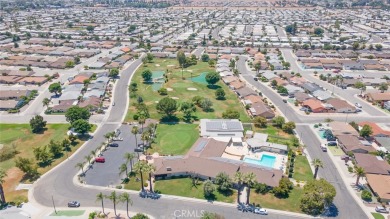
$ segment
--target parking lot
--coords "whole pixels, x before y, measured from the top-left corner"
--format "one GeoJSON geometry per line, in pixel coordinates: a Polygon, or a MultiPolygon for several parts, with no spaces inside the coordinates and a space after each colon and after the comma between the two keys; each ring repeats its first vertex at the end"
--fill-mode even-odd
{"type": "MultiPolygon", "coordinates": [[[[124,140],[122,141],[113,141],[113,143],[116,143],[120,146],[116,147],[107,147],[107,150],[103,152],[103,156],[105,159],[105,163],[94,163],[91,169],[86,172],[85,180],[87,184],[95,185],[100,186],[113,186],[117,185],[121,183],[121,179],[124,178],[125,173],[119,175],[119,166],[125,162],[124,154],[128,152],[130,153],[134,152],[135,146],[135,136],[131,132],[132,126],[127,125],[123,125],[119,128],[122,133],[118,136],[124,140]]],[[[140,135],[137,135],[138,142],[140,142],[140,135]]],[[[136,163],[135,159],[133,162],[136,163]]]]}

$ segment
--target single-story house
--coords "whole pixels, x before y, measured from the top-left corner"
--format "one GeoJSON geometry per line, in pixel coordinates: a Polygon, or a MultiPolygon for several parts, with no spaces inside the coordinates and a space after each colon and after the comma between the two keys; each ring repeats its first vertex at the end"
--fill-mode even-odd
{"type": "Polygon", "coordinates": [[[343,122],[335,121],[333,121],[329,123],[330,129],[331,127],[332,132],[335,136],[342,135],[348,135],[359,136],[359,132],[353,128],[350,124],[343,122]]]}
{"type": "Polygon", "coordinates": [[[256,102],[258,103],[253,103],[249,109],[250,112],[252,116],[260,116],[269,119],[271,119],[275,117],[275,113],[272,109],[271,107],[270,107],[266,104],[262,102],[256,102]]]}
{"type": "Polygon", "coordinates": [[[390,175],[390,166],[382,157],[369,154],[365,154],[357,153],[353,155],[356,162],[356,165],[363,168],[364,169],[366,174],[375,174],[386,175],[390,175]]]}
{"type": "Polygon", "coordinates": [[[326,108],[322,103],[321,101],[314,99],[309,99],[302,102],[302,106],[309,108],[313,113],[319,113],[326,112],[326,108]]]}
{"type": "Polygon", "coordinates": [[[244,130],[242,124],[239,120],[234,119],[230,120],[218,119],[201,119],[200,122],[200,136],[205,137],[237,137],[242,138],[243,136],[243,132],[244,130]]]}
{"type": "Polygon", "coordinates": [[[339,145],[345,153],[351,152],[356,153],[364,153],[366,154],[370,152],[374,152],[376,150],[371,146],[366,146],[361,142],[357,136],[349,135],[339,135],[335,137],[337,137],[339,145]]]}
{"type": "Polygon", "coordinates": [[[332,106],[336,113],[352,113],[356,112],[356,107],[353,106],[348,103],[347,101],[336,98],[332,98],[327,100],[327,104],[333,105],[332,106]]]}
{"type": "Polygon", "coordinates": [[[369,186],[376,196],[380,198],[381,202],[390,202],[390,190],[389,192],[390,184],[390,175],[367,174],[366,174],[366,178],[369,186]]]}

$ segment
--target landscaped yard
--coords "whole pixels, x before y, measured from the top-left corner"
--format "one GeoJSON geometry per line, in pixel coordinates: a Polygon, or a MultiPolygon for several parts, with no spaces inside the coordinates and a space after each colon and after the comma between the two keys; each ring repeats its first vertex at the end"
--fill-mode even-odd
{"type": "Polygon", "coordinates": [[[292,139],[294,138],[294,135],[286,133],[282,130],[275,127],[270,124],[268,124],[266,128],[260,128],[254,127],[254,131],[259,133],[263,133],[268,134],[268,142],[270,142],[279,144],[283,144],[289,146],[289,147],[293,145],[292,139]]]}
{"type": "Polygon", "coordinates": [[[341,156],[345,154],[340,147],[332,146],[328,146],[327,148],[329,149],[334,156],[341,156]]]}
{"type": "Polygon", "coordinates": [[[268,193],[264,195],[262,194],[258,194],[253,191],[251,191],[250,199],[250,203],[252,203],[259,204],[261,207],[273,209],[288,211],[297,212],[301,213],[300,206],[299,208],[300,202],[300,198],[303,193],[303,189],[294,187],[291,191],[288,198],[279,198],[275,197],[272,193],[268,193]]]}
{"type": "MultiPolygon", "coordinates": [[[[130,190],[140,191],[141,189],[141,182],[139,181],[137,181],[137,179],[141,179],[140,174],[132,172],[130,175],[129,180],[129,181],[125,183],[124,188],[130,190]]],[[[143,182],[145,183],[149,183],[148,176],[148,174],[143,174],[143,182]]]]}
{"type": "MultiPolygon", "coordinates": [[[[162,86],[173,90],[168,92],[168,96],[177,99],[178,103],[185,101],[191,101],[194,96],[199,96],[210,99],[213,104],[213,111],[209,112],[205,112],[200,108],[198,106],[196,112],[192,114],[195,119],[210,118],[222,118],[222,113],[228,109],[233,109],[239,111],[241,121],[246,122],[250,121],[250,120],[243,106],[239,101],[237,95],[231,90],[221,81],[218,82],[216,87],[222,87],[226,94],[226,100],[216,100],[215,95],[215,89],[208,88],[207,84],[198,82],[200,78],[195,78],[203,73],[215,71],[215,68],[209,67],[208,63],[199,61],[197,65],[186,68],[183,73],[184,81],[182,78],[182,72],[176,59],[154,59],[154,63],[148,63],[147,66],[141,66],[136,72],[132,80],[138,84],[137,96],[141,96],[148,107],[150,113],[150,117],[154,119],[161,119],[162,115],[157,113],[156,106],[157,102],[165,96],[158,95],[158,92],[153,90],[153,85],[143,83],[142,72],[147,69],[153,72],[167,73],[169,81],[162,86]],[[191,75],[195,79],[191,80],[191,75]]],[[[132,104],[137,102],[137,98],[130,98],[130,106],[125,121],[134,121],[133,117],[136,112],[136,107],[132,104]]],[[[175,112],[179,119],[184,115],[180,112],[175,112]]]]}
{"type": "Polygon", "coordinates": [[[199,132],[197,124],[175,124],[171,125],[165,124],[159,124],[157,127],[157,135],[156,142],[152,144],[152,148],[148,149],[148,153],[152,153],[157,152],[164,155],[172,155],[170,154],[176,155],[185,154],[189,149],[196,141],[199,137],[199,132]]]}
{"type": "MultiPolygon", "coordinates": [[[[58,141],[62,141],[66,136],[69,125],[67,124],[49,124],[46,126],[47,130],[42,134],[34,134],[31,132],[29,124],[0,124],[0,143],[6,147],[9,146],[13,146],[18,153],[15,157],[19,157],[29,158],[35,160],[32,148],[47,145],[51,140],[58,141]]],[[[0,168],[6,170],[8,175],[5,180],[4,187],[7,201],[13,201],[21,196],[27,197],[27,192],[24,190],[15,190],[17,185],[23,180],[23,172],[15,167],[15,158],[12,158],[7,160],[0,162],[0,168]]],[[[49,165],[43,168],[38,168],[39,173],[42,174],[46,172],[67,158],[66,153],[63,156],[55,160],[49,165]]],[[[71,151],[68,152],[68,156],[75,152],[82,144],[85,141],[77,140],[77,143],[71,147],[71,151]]],[[[28,182],[28,179],[24,181],[28,182]]]]}
{"type": "MultiPolygon", "coordinates": [[[[161,180],[156,181],[155,186],[155,190],[158,190],[162,194],[166,194],[180,196],[195,198],[201,199],[205,199],[203,190],[203,186],[202,181],[198,183],[197,187],[192,187],[192,180],[189,178],[181,178],[177,179],[161,180]]],[[[237,193],[234,189],[228,194],[223,194],[216,190],[214,193],[214,201],[218,201],[230,203],[234,203],[237,199],[237,193]]]]}
{"type": "Polygon", "coordinates": [[[57,211],[57,213],[53,212],[50,216],[65,216],[69,217],[80,216],[84,214],[86,212],[83,210],[60,210],[62,211],[57,211]]]}
{"type": "Polygon", "coordinates": [[[311,170],[310,165],[306,157],[301,155],[297,155],[295,158],[295,162],[294,169],[293,177],[295,180],[304,181],[308,181],[313,179],[313,174],[311,170]]]}

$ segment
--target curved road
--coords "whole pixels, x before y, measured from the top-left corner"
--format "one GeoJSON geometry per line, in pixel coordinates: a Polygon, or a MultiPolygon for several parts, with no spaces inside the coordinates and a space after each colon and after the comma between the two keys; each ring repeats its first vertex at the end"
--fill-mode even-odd
{"type": "MultiPolygon", "coordinates": [[[[102,126],[98,128],[93,138],[89,141],[70,158],[42,177],[34,184],[34,189],[30,191],[30,198],[32,195],[36,202],[44,206],[52,207],[52,196],[57,207],[66,207],[69,200],[78,200],[83,207],[100,207],[100,203],[95,201],[97,193],[102,192],[106,194],[110,193],[109,188],[84,187],[73,184],[73,176],[77,175],[78,169],[74,167],[76,163],[84,161],[84,156],[88,154],[105,140],[103,136],[106,132],[113,131],[119,127],[122,121],[122,117],[126,114],[127,108],[128,95],[127,91],[130,78],[136,69],[142,63],[139,58],[121,73],[121,79],[117,82],[114,95],[115,106],[112,108],[108,117],[102,126]]],[[[224,205],[209,203],[201,201],[183,201],[183,199],[177,199],[164,196],[159,200],[142,199],[137,195],[130,195],[134,203],[130,208],[130,211],[143,212],[158,218],[178,218],[186,216],[186,218],[197,218],[204,211],[217,212],[225,216],[225,218],[257,218],[260,216],[250,213],[242,213],[238,211],[230,205],[224,205]]],[[[287,215],[282,212],[279,213],[271,211],[267,218],[277,219],[288,218],[303,218],[298,216],[287,215]]],[[[112,203],[106,199],[105,206],[112,209],[112,203]]],[[[126,206],[119,204],[118,209],[125,210],[126,206]]]]}

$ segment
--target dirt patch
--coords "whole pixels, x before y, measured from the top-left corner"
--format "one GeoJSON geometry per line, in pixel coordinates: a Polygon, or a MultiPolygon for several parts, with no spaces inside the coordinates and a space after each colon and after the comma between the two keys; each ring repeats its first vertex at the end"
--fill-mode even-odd
{"type": "Polygon", "coordinates": [[[7,171],[7,177],[5,177],[5,183],[3,184],[5,195],[7,201],[14,201],[19,197],[21,196],[26,198],[27,200],[27,190],[15,190],[18,185],[25,174],[19,169],[15,167],[13,167],[7,171]]]}

